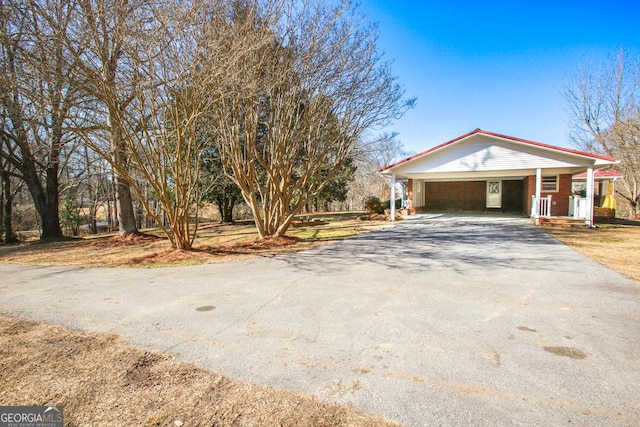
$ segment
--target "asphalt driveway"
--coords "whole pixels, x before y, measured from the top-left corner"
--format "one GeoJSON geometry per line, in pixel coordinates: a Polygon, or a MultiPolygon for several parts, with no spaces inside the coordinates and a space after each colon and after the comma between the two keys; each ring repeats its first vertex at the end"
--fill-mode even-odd
{"type": "Polygon", "coordinates": [[[523,219],[499,217],[414,216],[386,229],[303,253],[230,263],[166,269],[94,269],[0,265],[0,312],[92,331],[119,333],[137,345],[171,352],[180,358],[235,378],[311,394],[322,400],[346,403],[409,425],[567,425],[640,425],[640,284],[607,269],[564,246],[523,219]]]}

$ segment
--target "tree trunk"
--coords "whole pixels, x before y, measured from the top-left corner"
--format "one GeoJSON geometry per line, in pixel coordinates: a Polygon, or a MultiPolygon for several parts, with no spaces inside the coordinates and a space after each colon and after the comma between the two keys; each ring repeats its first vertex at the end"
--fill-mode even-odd
{"type": "Polygon", "coordinates": [[[216,203],[221,216],[221,223],[229,223],[233,222],[233,211],[234,203],[223,195],[216,199],[216,203]]]}
{"type": "Polygon", "coordinates": [[[41,239],[57,239],[63,236],[62,230],[59,223],[57,196],[55,201],[50,198],[40,185],[29,184],[29,181],[26,181],[34,201],[34,204],[40,218],[41,230],[41,239]]]}
{"type": "Polygon", "coordinates": [[[5,171],[2,171],[3,191],[4,198],[3,200],[4,204],[3,209],[3,222],[5,233],[5,243],[15,243],[17,239],[13,231],[12,220],[12,207],[13,197],[11,191],[11,185],[9,173],[5,171]]]}
{"type": "Polygon", "coordinates": [[[117,174],[115,178],[117,211],[119,230],[119,234],[122,235],[137,233],[138,230],[136,224],[135,211],[133,205],[133,199],[128,182],[117,174]]]}
{"type": "Polygon", "coordinates": [[[24,180],[32,197],[36,210],[40,218],[41,228],[41,239],[57,239],[63,237],[62,230],[59,223],[58,202],[58,190],[57,167],[51,166],[46,170],[46,187],[43,188],[35,168],[35,165],[32,159],[27,159],[24,163],[22,170],[24,180]]]}
{"type": "Polygon", "coordinates": [[[0,181],[2,181],[2,187],[0,191],[0,237],[3,233],[4,235],[4,231],[5,211],[4,213],[5,205],[5,189],[4,180],[3,180],[5,176],[4,170],[0,170],[0,181]]]}
{"type": "Polygon", "coordinates": [[[53,239],[62,238],[63,234],[60,226],[59,215],[58,182],[58,168],[55,164],[46,169],[46,185],[44,191],[44,205],[41,212],[42,234],[42,239],[53,239]]]}
{"type": "Polygon", "coordinates": [[[92,203],[89,209],[89,220],[88,220],[91,232],[91,234],[98,234],[97,213],[97,206],[94,201],[90,202],[92,203]]]}
{"type": "Polygon", "coordinates": [[[225,221],[224,222],[232,223],[234,221],[233,218],[233,214],[234,202],[230,200],[229,200],[225,207],[225,212],[224,217],[225,221]]]}
{"type": "MultiPolygon", "coordinates": [[[[130,184],[115,167],[114,169],[114,182],[116,199],[115,203],[117,208],[117,217],[120,235],[124,235],[137,233],[136,218],[130,184]]],[[[129,160],[126,154],[128,150],[126,144],[123,140],[122,133],[115,119],[116,111],[110,111],[109,121],[111,136],[111,147],[114,163],[123,169],[128,170],[129,160]]]]}
{"type": "Polygon", "coordinates": [[[107,231],[111,232],[113,224],[113,218],[110,197],[107,197],[106,202],[107,206],[106,211],[107,209],[107,231]]]}

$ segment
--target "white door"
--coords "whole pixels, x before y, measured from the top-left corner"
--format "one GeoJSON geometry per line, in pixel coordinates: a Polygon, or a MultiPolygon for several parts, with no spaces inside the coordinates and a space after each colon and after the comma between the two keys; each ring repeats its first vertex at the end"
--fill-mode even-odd
{"type": "Polygon", "coordinates": [[[486,208],[502,208],[502,181],[498,180],[487,181],[486,208]]]}

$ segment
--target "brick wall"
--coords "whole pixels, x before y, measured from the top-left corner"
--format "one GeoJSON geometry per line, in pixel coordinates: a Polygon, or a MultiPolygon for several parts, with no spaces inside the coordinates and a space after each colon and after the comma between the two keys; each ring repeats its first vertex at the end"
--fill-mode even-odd
{"type": "MultiPolygon", "coordinates": [[[[567,216],[569,209],[569,197],[571,196],[572,174],[561,174],[558,178],[558,192],[541,192],[541,197],[546,197],[551,195],[552,199],[552,209],[551,214],[555,216],[567,216]]],[[[524,198],[523,202],[527,212],[531,212],[531,199],[534,194],[535,196],[535,188],[536,176],[534,175],[525,178],[525,186],[526,190],[523,196],[524,198]]]]}
{"type": "Polygon", "coordinates": [[[550,194],[552,197],[552,215],[567,216],[569,209],[569,197],[571,196],[572,176],[571,174],[563,174],[559,175],[558,192],[554,193],[543,193],[543,197],[550,194]]]}
{"type": "Polygon", "coordinates": [[[457,211],[484,211],[486,208],[486,181],[455,181],[451,182],[425,182],[425,209],[429,210],[442,211],[448,210],[457,211]]]}
{"type": "Polygon", "coordinates": [[[523,186],[525,190],[523,193],[523,204],[526,213],[530,213],[532,206],[532,196],[535,195],[535,182],[536,176],[535,175],[524,178],[524,184],[523,186]]]}

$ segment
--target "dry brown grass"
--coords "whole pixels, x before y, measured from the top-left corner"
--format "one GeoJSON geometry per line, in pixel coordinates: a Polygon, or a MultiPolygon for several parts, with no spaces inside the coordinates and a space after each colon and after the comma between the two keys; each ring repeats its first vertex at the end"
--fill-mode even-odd
{"type": "Polygon", "coordinates": [[[548,233],[575,250],[605,266],[621,273],[635,280],[640,282],[640,221],[633,222],[625,221],[624,224],[603,224],[594,229],[580,228],[544,228],[548,233]]]}
{"type": "Polygon", "coordinates": [[[184,362],[178,362],[169,355],[132,348],[115,335],[84,334],[60,327],[0,316],[0,405],[41,405],[64,406],[65,426],[90,425],[189,426],[390,426],[395,424],[376,416],[364,414],[350,407],[321,403],[310,397],[233,380],[184,362]]]}
{"type": "Polygon", "coordinates": [[[300,251],[389,225],[388,220],[369,221],[357,220],[358,213],[348,214],[324,215],[325,221],[300,221],[291,228],[288,237],[258,241],[255,226],[251,223],[225,224],[204,224],[200,227],[193,251],[172,250],[167,238],[156,230],[124,238],[116,235],[91,236],[50,242],[31,241],[16,245],[0,245],[0,262],[6,263],[46,265],[72,265],[88,267],[161,267],[221,262],[300,251]]]}

